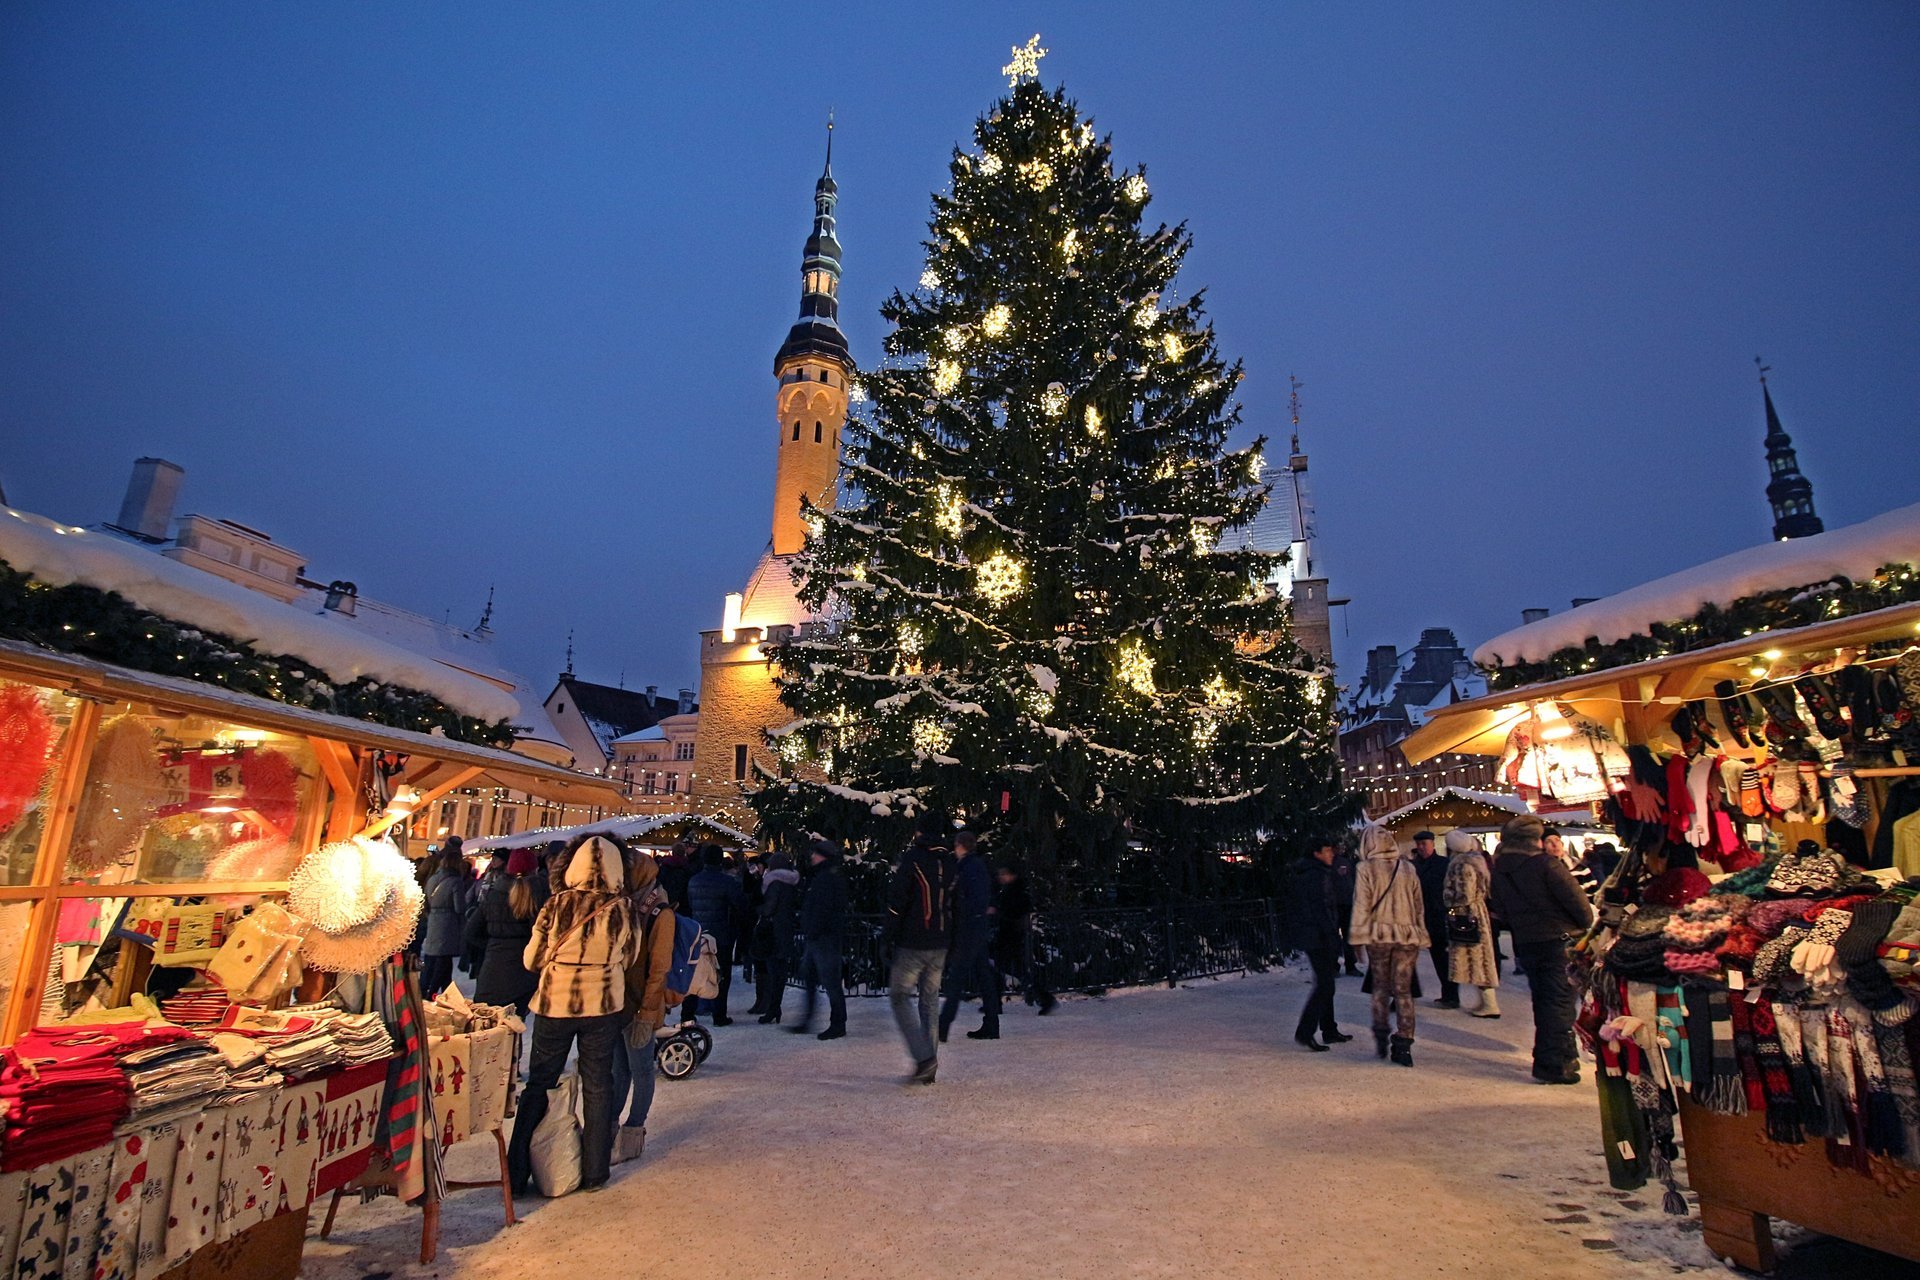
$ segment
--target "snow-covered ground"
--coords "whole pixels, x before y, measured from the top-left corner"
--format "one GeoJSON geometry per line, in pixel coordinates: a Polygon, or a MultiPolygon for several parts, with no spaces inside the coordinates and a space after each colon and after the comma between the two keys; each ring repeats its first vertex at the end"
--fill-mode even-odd
{"type": "MultiPolygon", "coordinates": [[[[633,1276],[882,1277],[1340,1276],[1344,1277],[1646,1277],[1722,1271],[1702,1245],[1697,1219],[1663,1215],[1657,1186],[1631,1195],[1607,1187],[1592,1089],[1538,1087],[1526,1077],[1530,1028],[1523,983],[1510,979],[1499,1022],[1422,1007],[1412,1071],[1374,1059],[1358,979],[1341,979],[1338,1016],[1357,1040],[1321,1055],[1297,1049],[1290,1035],[1307,986],[1299,970],[1067,1002],[1049,1019],[1014,1005],[997,1043],[964,1040],[978,1014],[964,1011],[932,1089],[900,1085],[907,1063],[884,1000],[852,1000],[849,1038],[825,1044],[745,1021],[717,1030],[714,1056],[685,1082],[660,1080],[646,1154],[599,1193],[520,1201],[521,1224],[503,1230],[497,1192],[459,1191],[445,1204],[441,1258],[429,1268],[416,1265],[419,1215],[390,1201],[343,1204],[333,1240],[308,1239],[307,1280],[354,1280],[383,1274],[508,1280],[555,1274],[575,1280],[633,1276]]],[[[454,1173],[493,1166],[491,1143],[454,1151],[454,1173]]]]}

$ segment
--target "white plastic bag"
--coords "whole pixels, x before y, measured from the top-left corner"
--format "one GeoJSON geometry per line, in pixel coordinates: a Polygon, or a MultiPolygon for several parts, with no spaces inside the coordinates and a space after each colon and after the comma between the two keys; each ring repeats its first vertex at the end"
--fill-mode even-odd
{"type": "Polygon", "coordinates": [[[580,1186],[582,1152],[581,1127],[576,1115],[580,1083],[576,1074],[564,1074],[548,1096],[548,1111],[533,1135],[530,1146],[533,1180],[542,1195],[552,1198],[566,1195],[580,1186]]]}

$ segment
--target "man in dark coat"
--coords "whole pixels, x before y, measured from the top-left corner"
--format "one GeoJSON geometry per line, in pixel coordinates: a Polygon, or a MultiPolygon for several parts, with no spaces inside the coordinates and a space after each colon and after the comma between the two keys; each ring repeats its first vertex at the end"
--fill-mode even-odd
{"type": "Polygon", "coordinates": [[[792,859],[783,853],[773,853],[761,878],[759,904],[752,947],[757,983],[755,1004],[760,1010],[759,1022],[763,1024],[780,1023],[785,984],[791,967],[800,895],[798,874],[793,868],[792,859]]]}
{"type": "Polygon", "coordinates": [[[828,1006],[829,1024],[816,1038],[825,1041],[845,1036],[846,1006],[842,978],[842,947],[848,907],[848,893],[841,867],[841,849],[823,838],[815,838],[808,852],[812,870],[799,907],[799,928],[803,948],[798,969],[805,993],[798,1024],[791,1029],[800,1035],[810,1030],[818,987],[825,987],[828,1006]]]}
{"type": "Polygon", "coordinates": [[[1447,914],[1444,902],[1444,889],[1450,861],[1448,856],[1437,851],[1432,831],[1419,831],[1414,838],[1414,864],[1422,890],[1424,923],[1429,936],[1429,952],[1440,983],[1441,996],[1435,1001],[1437,1007],[1455,1009],[1460,1007],[1458,984],[1451,978],[1446,924],[1447,914]]]}
{"type": "Polygon", "coordinates": [[[659,862],[658,884],[667,896],[667,906],[677,914],[688,914],[687,893],[689,881],[694,869],[693,862],[695,847],[692,842],[684,840],[675,844],[659,862]]]}
{"type": "Polygon", "coordinates": [[[1580,1081],[1579,1061],[1572,1031],[1577,1005],[1567,966],[1569,936],[1585,930],[1592,921],[1592,909],[1564,862],[1544,851],[1545,824],[1538,817],[1522,814],[1504,825],[1491,872],[1490,900],[1512,934],[1515,956],[1529,983],[1535,1026],[1532,1075],[1546,1084],[1574,1084],[1580,1081]]]}
{"type": "MultiPolygon", "coordinates": [[[[700,851],[701,869],[690,877],[686,891],[689,912],[704,931],[713,936],[718,958],[732,956],[738,925],[745,912],[745,895],[739,881],[725,870],[725,852],[717,845],[706,845],[700,851]]],[[[689,1018],[698,1011],[695,1006],[710,1007],[714,1026],[728,1026],[732,1020],[726,1012],[732,976],[732,965],[724,962],[718,966],[718,994],[711,999],[687,998],[686,1005],[689,1018]]]]}
{"type": "Polygon", "coordinates": [[[994,904],[994,935],[991,954],[996,973],[1004,978],[1010,974],[1017,979],[1024,1003],[1038,1006],[1038,1013],[1043,1016],[1052,1012],[1058,1002],[1045,985],[1043,968],[1033,953],[1033,899],[1025,875],[1015,866],[1002,864],[997,873],[997,886],[994,904]]]}
{"type": "Polygon", "coordinates": [[[908,849],[903,853],[888,886],[885,942],[892,954],[889,970],[889,997],[892,1011],[914,1065],[908,1084],[934,1084],[937,1070],[937,1045],[934,1038],[942,973],[953,938],[952,890],[955,872],[944,824],[936,817],[923,818],[908,849]]]}
{"type": "Polygon", "coordinates": [[[1346,942],[1353,912],[1358,860],[1353,849],[1337,845],[1333,863],[1335,893],[1334,899],[1342,944],[1345,972],[1349,976],[1362,976],[1357,964],[1358,949],[1346,942]]]}
{"type": "Polygon", "coordinates": [[[1335,844],[1325,839],[1313,848],[1309,857],[1295,868],[1289,899],[1289,917],[1293,943],[1309,958],[1315,985],[1296,1026],[1295,1042],[1313,1051],[1325,1051],[1329,1044],[1346,1042],[1353,1038],[1340,1032],[1335,1019],[1334,998],[1341,944],[1334,868],[1335,844]],[[1316,1030],[1324,1036],[1324,1044],[1314,1038],[1316,1030]]]}
{"type": "Polygon", "coordinates": [[[939,1016],[939,1040],[945,1043],[961,1002],[970,991],[978,991],[982,1001],[983,1022],[980,1028],[967,1033],[969,1039],[988,1040],[998,1038],[1001,1007],[1000,980],[993,967],[990,953],[993,899],[993,876],[985,858],[977,852],[977,833],[963,830],[954,836],[953,851],[956,859],[954,895],[954,940],[945,971],[948,990],[939,1016]]]}

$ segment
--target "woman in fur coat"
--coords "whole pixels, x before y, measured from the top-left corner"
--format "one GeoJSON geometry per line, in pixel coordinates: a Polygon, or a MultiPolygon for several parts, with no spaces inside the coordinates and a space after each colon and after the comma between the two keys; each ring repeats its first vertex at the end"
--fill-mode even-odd
{"type": "Polygon", "coordinates": [[[627,854],[620,844],[603,836],[584,836],[572,843],[560,886],[540,909],[522,959],[539,980],[530,1006],[535,1015],[527,1083],[509,1150],[509,1175],[514,1192],[524,1192],[531,1178],[531,1141],[548,1108],[548,1093],[556,1084],[576,1039],[583,1106],[582,1187],[590,1190],[606,1183],[610,1170],[613,1054],[624,1051],[622,1036],[626,998],[626,970],[632,962],[641,937],[635,902],[625,891],[627,854]]]}
{"type": "Polygon", "coordinates": [[[1496,990],[1499,980],[1488,900],[1491,870],[1489,861],[1478,840],[1464,831],[1448,831],[1445,842],[1450,858],[1442,895],[1446,915],[1469,915],[1478,923],[1479,937],[1475,943],[1450,942],[1448,954],[1450,974],[1456,984],[1479,988],[1479,1004],[1469,1012],[1476,1017],[1499,1018],[1496,990]]]}
{"type": "Polygon", "coordinates": [[[1399,849],[1391,833],[1377,824],[1369,824],[1361,834],[1359,867],[1349,942],[1367,950],[1372,988],[1372,1023],[1378,1056],[1409,1067],[1415,1031],[1415,1008],[1412,988],[1417,955],[1429,945],[1418,873],[1399,849]],[[1396,1014],[1396,1033],[1389,1037],[1389,1008],[1396,1014]]]}

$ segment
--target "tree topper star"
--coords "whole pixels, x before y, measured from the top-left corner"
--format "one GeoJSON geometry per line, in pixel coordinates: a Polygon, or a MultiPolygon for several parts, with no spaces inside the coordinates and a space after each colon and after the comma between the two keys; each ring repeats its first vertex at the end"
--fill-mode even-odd
{"type": "Polygon", "coordinates": [[[1009,86],[1016,86],[1024,79],[1038,80],[1038,60],[1048,54],[1048,49],[1039,46],[1040,35],[1036,33],[1024,47],[1011,47],[1012,61],[1001,69],[1002,74],[1009,76],[1009,86]]]}

